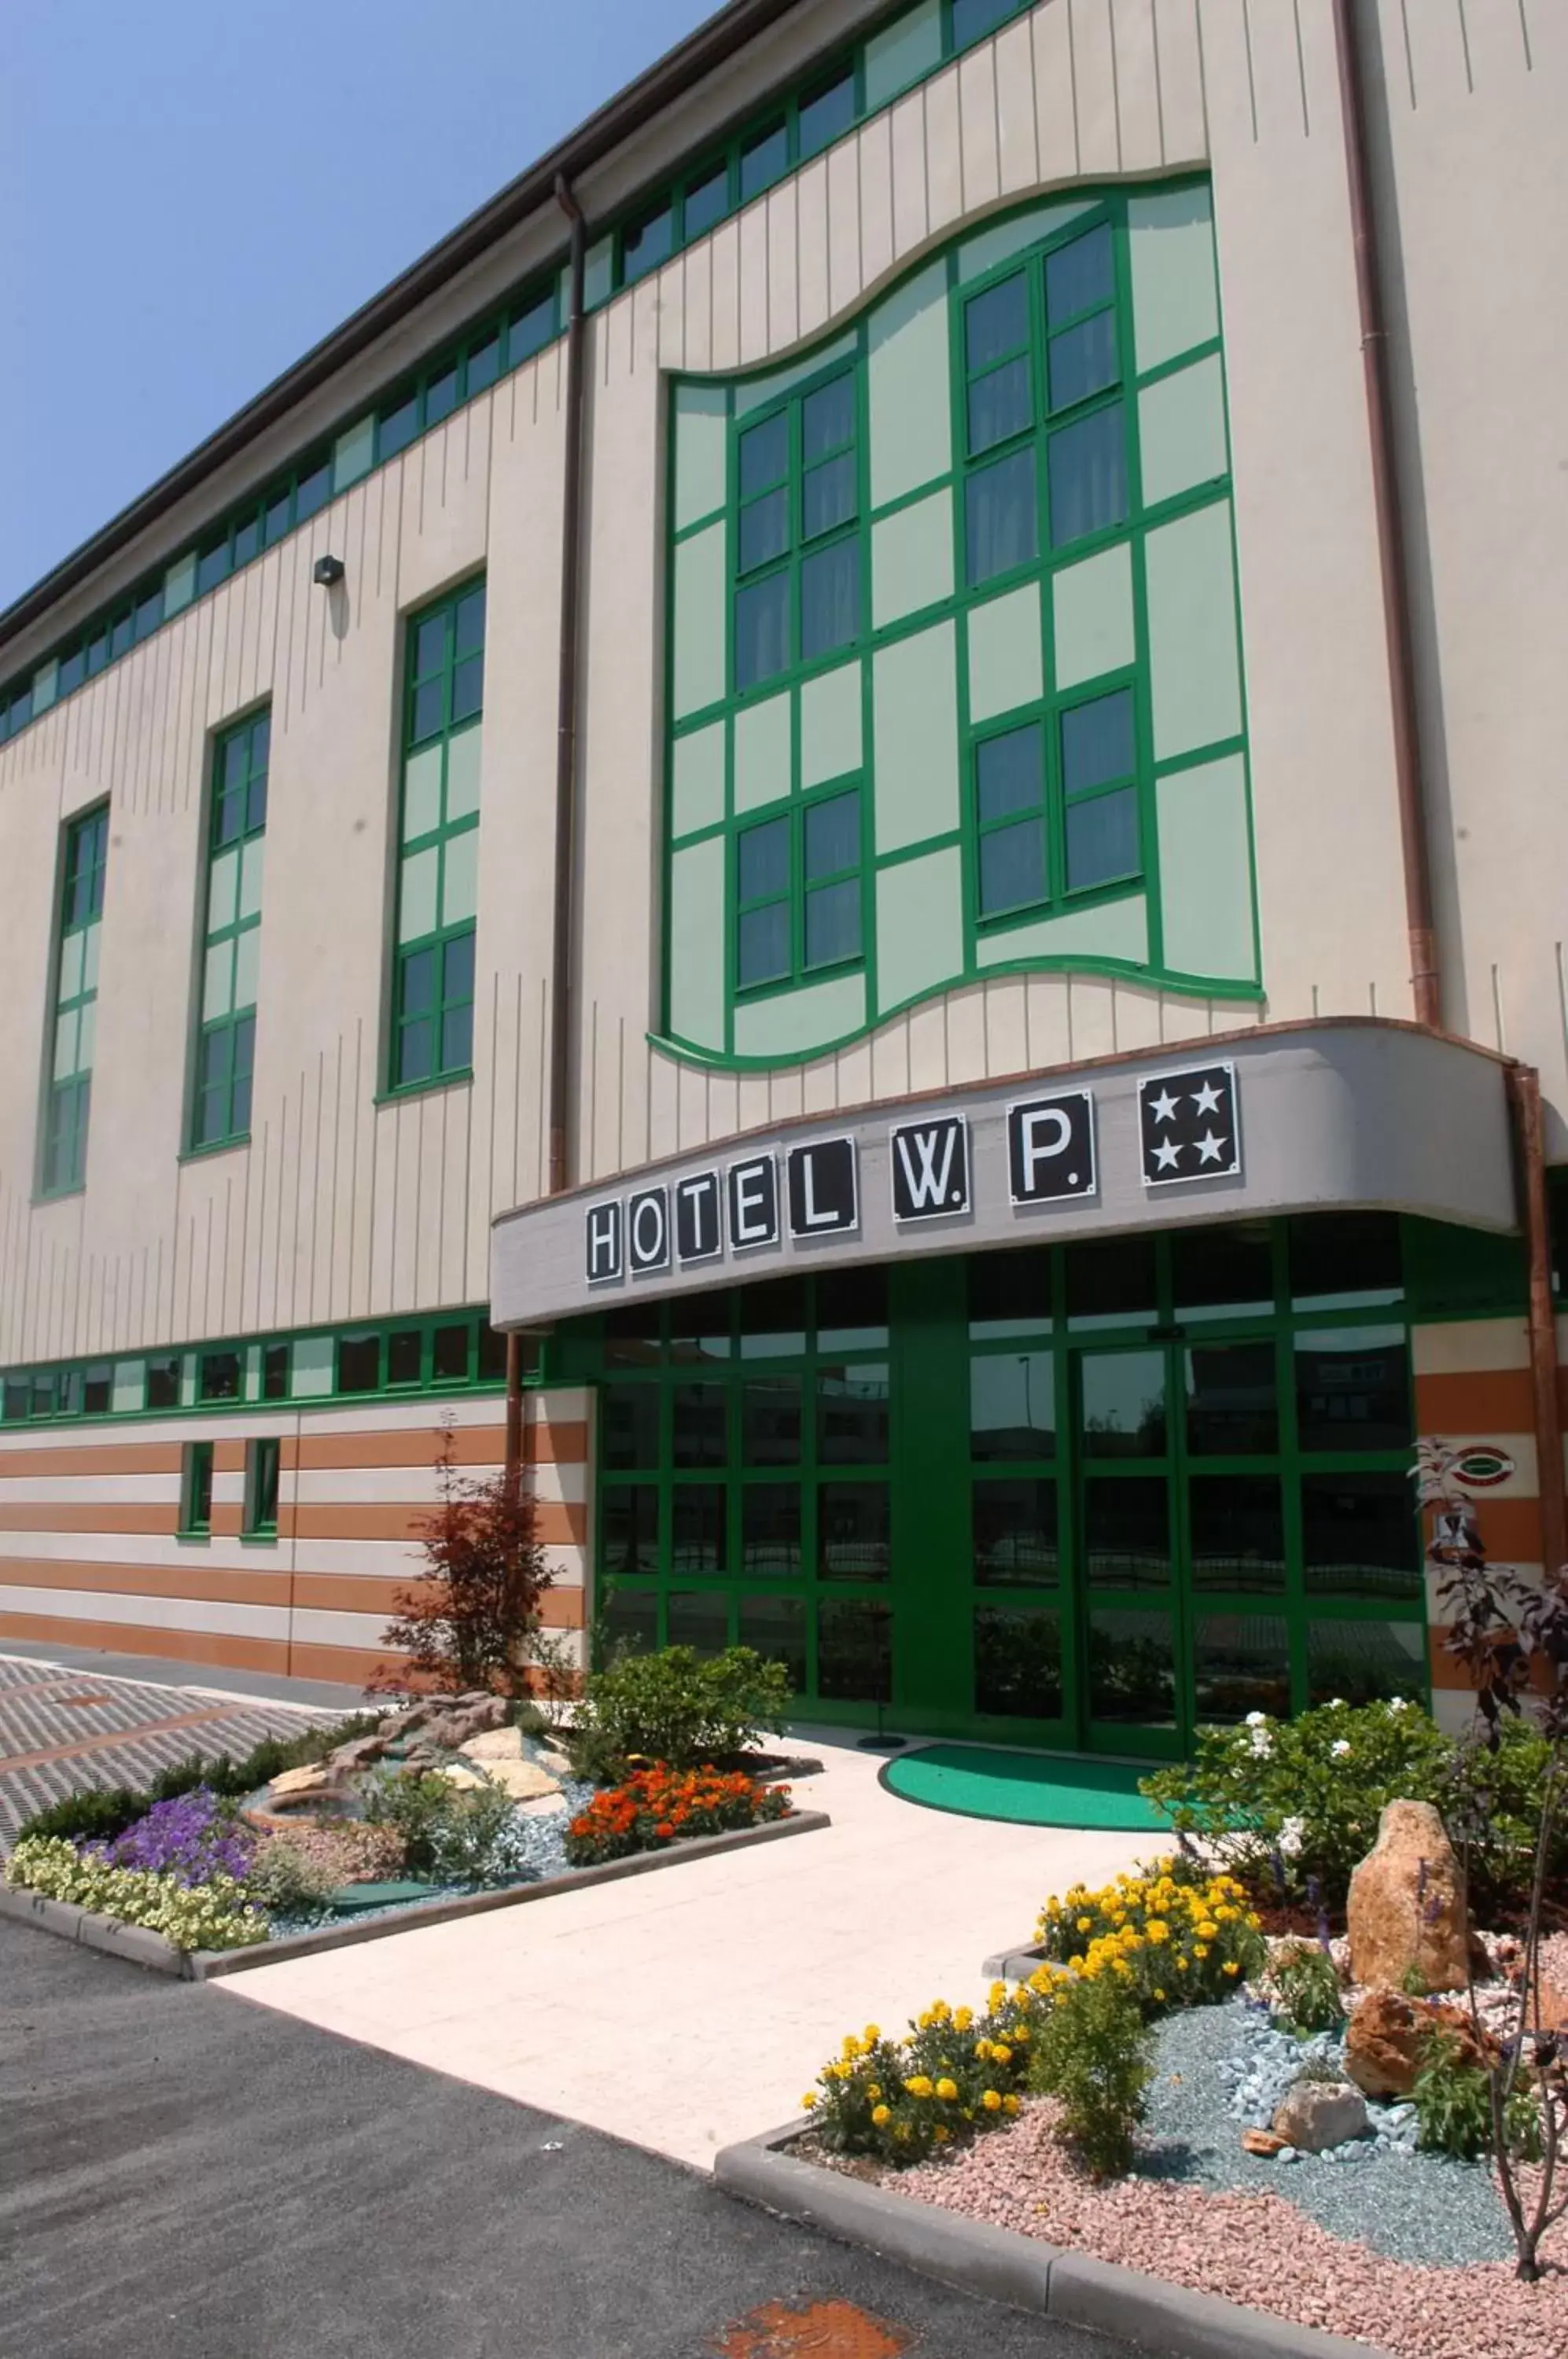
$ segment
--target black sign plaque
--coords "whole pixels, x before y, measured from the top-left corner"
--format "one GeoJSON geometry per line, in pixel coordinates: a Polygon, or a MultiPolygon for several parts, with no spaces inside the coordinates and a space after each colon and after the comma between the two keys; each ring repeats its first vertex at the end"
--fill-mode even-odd
{"type": "Polygon", "coordinates": [[[859,1225],[855,1142],[848,1136],[818,1140],[789,1150],[787,1158],[787,1186],[790,1235],[802,1238],[852,1231],[859,1225]]]}
{"type": "Polygon", "coordinates": [[[676,1183],[674,1216],[675,1249],[678,1261],[684,1266],[718,1257],[723,1249],[722,1199],[719,1174],[715,1169],[694,1174],[676,1183]]]}
{"type": "Polygon", "coordinates": [[[726,1175],[728,1229],[730,1250],[739,1252],[778,1245],[780,1237],[777,1161],[771,1152],[730,1164],[726,1175]]]}
{"type": "Polygon", "coordinates": [[[905,1223],[965,1213],[970,1210],[970,1183],[967,1121],[958,1114],[892,1127],[889,1137],[893,1217],[897,1223],[905,1223]]]}
{"type": "Polygon", "coordinates": [[[626,1235],[628,1266],[633,1277],[668,1269],[670,1263],[669,1190],[661,1185],[632,1194],[627,1209],[626,1235]]]}
{"type": "Polygon", "coordinates": [[[586,1278],[590,1285],[620,1279],[622,1273],[622,1204],[617,1199],[589,1206],[586,1216],[586,1278]]]}
{"type": "Polygon", "coordinates": [[[1016,1103],[1008,1107],[1007,1116],[1010,1201],[1017,1206],[1093,1196],[1096,1190],[1094,1112],[1093,1096],[1088,1090],[1077,1090],[1016,1103]]]}
{"type": "Polygon", "coordinates": [[[1139,1079],[1138,1095],[1143,1184],[1146,1188],[1238,1176],[1241,1169],[1237,1093],[1234,1064],[1222,1062],[1139,1079]]]}

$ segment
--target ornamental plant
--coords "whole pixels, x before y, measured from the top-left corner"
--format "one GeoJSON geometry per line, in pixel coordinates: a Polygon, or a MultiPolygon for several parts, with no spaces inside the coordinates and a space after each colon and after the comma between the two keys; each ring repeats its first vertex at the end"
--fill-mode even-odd
{"type": "Polygon", "coordinates": [[[1020,1988],[995,1982],[983,2013],[937,2000],[912,2020],[902,2041],[885,2037],[875,2023],[845,2037],[839,2056],[828,2062],[801,2102],[823,2147],[833,2153],[869,2156],[896,2168],[908,2168],[975,2135],[1005,2125],[1018,2115],[1029,2060],[1058,1978],[1043,1970],[1020,1988]]]}
{"type": "Polygon", "coordinates": [[[251,1906],[243,1885],[221,1871],[201,1885],[186,1886],[174,1874],[116,1866],[99,1854],[79,1851],[64,1838],[33,1837],[18,1843],[5,1864],[6,1884],[102,1914],[120,1923],[152,1930],[181,1951],[237,1948],[267,1940],[267,1919],[251,1906]]]}
{"type": "Polygon", "coordinates": [[[1048,1954],[1077,1979],[1114,1981],[1149,2018],[1177,2008],[1220,2000],[1262,1969],[1267,1955],[1258,1916],[1249,1907],[1245,1887],[1226,1874],[1193,1876],[1182,1863],[1167,1860],[1122,1876],[1094,1892],[1080,1885],[1046,1903],[1036,1931],[1048,1954]]]}
{"type": "Polygon", "coordinates": [[[760,1786],[743,1773],[721,1773],[711,1769],[680,1770],[659,1762],[635,1773],[619,1785],[595,1795],[588,1807],[571,1821],[565,1838],[566,1857],[572,1865],[590,1865],[697,1837],[777,1821],[789,1815],[789,1788],[760,1786]]]}
{"type": "Polygon", "coordinates": [[[654,1653],[624,1655],[590,1676],[567,1743],[577,1774],[609,1785],[642,1758],[684,1768],[730,1760],[755,1746],[759,1733],[781,1729],[790,1693],[787,1668],[741,1646],[707,1658],[686,1647],[671,1647],[654,1653]]]}
{"type": "Polygon", "coordinates": [[[459,1788],[439,1774],[377,1766],[363,1781],[365,1817],[370,1825],[387,1830],[400,1842],[405,1870],[445,1886],[487,1886],[526,1879],[530,1873],[526,1839],[515,1805],[504,1788],[473,1769],[481,1783],[459,1788]]]}
{"type": "Polygon", "coordinates": [[[113,1866],[168,1875],[185,1887],[208,1884],[219,1874],[238,1884],[246,1879],[255,1859],[256,1838],[210,1788],[199,1788],[176,1799],[158,1802],[109,1843],[88,1846],[88,1855],[100,1856],[113,1866]]]}
{"type": "Polygon", "coordinates": [[[1135,2132],[1144,2117],[1147,2088],[1153,2074],[1144,2014],[1133,1988],[1113,1973],[1093,1976],[1068,1977],[1047,2012],[1030,2058],[1030,2086],[1058,2101],[1061,2133],[1092,2179],[1102,2180],[1125,2175],[1132,2166],[1135,2132]]]}
{"type": "Polygon", "coordinates": [[[458,1692],[491,1686],[506,1695],[524,1697],[531,1690],[530,1666],[540,1662],[541,1600],[557,1577],[539,1537],[537,1500],[515,1473],[476,1478],[458,1472],[455,1430],[446,1426],[437,1461],[439,1506],[414,1527],[427,1563],[419,1584],[394,1595],[395,1617],[384,1633],[383,1645],[407,1659],[373,1678],[372,1687],[401,1690],[410,1684],[458,1692]]]}

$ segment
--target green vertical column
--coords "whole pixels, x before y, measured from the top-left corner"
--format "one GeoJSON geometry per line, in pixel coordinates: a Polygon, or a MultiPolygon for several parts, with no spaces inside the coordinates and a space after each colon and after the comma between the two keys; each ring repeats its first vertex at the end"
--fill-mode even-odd
{"type": "Polygon", "coordinates": [[[969,1388],[964,1261],[955,1257],[892,1263],[888,1270],[894,1379],[891,1484],[895,1653],[894,1708],[922,1727],[965,1725],[972,1716],[972,1633],[970,1623],[969,1388]]]}

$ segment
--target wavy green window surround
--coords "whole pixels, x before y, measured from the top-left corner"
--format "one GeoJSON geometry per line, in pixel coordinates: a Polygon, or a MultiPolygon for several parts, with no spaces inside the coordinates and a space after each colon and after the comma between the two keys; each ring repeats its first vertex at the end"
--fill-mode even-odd
{"type": "Polygon", "coordinates": [[[483,581],[469,584],[409,621],[405,690],[405,748],[400,801],[393,1021],[387,1086],[395,1092],[464,1076],[472,1065],[485,598],[483,581]]]}
{"type": "Polygon", "coordinates": [[[1008,967],[1075,966],[1229,997],[1258,996],[1259,975],[1223,362],[1209,188],[1190,179],[1163,188],[1082,192],[1020,210],[922,263],[846,331],[783,366],[731,379],[677,379],[672,398],[666,1039],[675,1049],[713,1061],[770,1063],[830,1049],[929,995],[1008,967]]]}
{"type": "Polygon", "coordinates": [[[270,727],[269,707],[221,734],[214,748],[209,819],[207,897],[189,1143],[192,1152],[238,1143],[248,1137],[253,1082],[270,727]]]}
{"type": "Polygon", "coordinates": [[[108,806],[104,805],[70,825],[67,834],[39,1183],[44,1196],[68,1194],[84,1184],[95,1027],[100,942],[108,843],[108,806]]]}

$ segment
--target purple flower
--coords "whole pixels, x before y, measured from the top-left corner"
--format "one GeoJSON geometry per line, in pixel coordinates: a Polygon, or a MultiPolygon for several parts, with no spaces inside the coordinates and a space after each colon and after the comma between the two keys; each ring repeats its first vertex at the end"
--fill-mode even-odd
{"type": "Polygon", "coordinates": [[[201,1884],[222,1873],[242,1882],[250,1872],[256,1843],[248,1830],[223,1811],[218,1797],[205,1787],[158,1804],[111,1843],[90,1845],[91,1852],[114,1866],[172,1875],[185,1887],[201,1884]]]}

